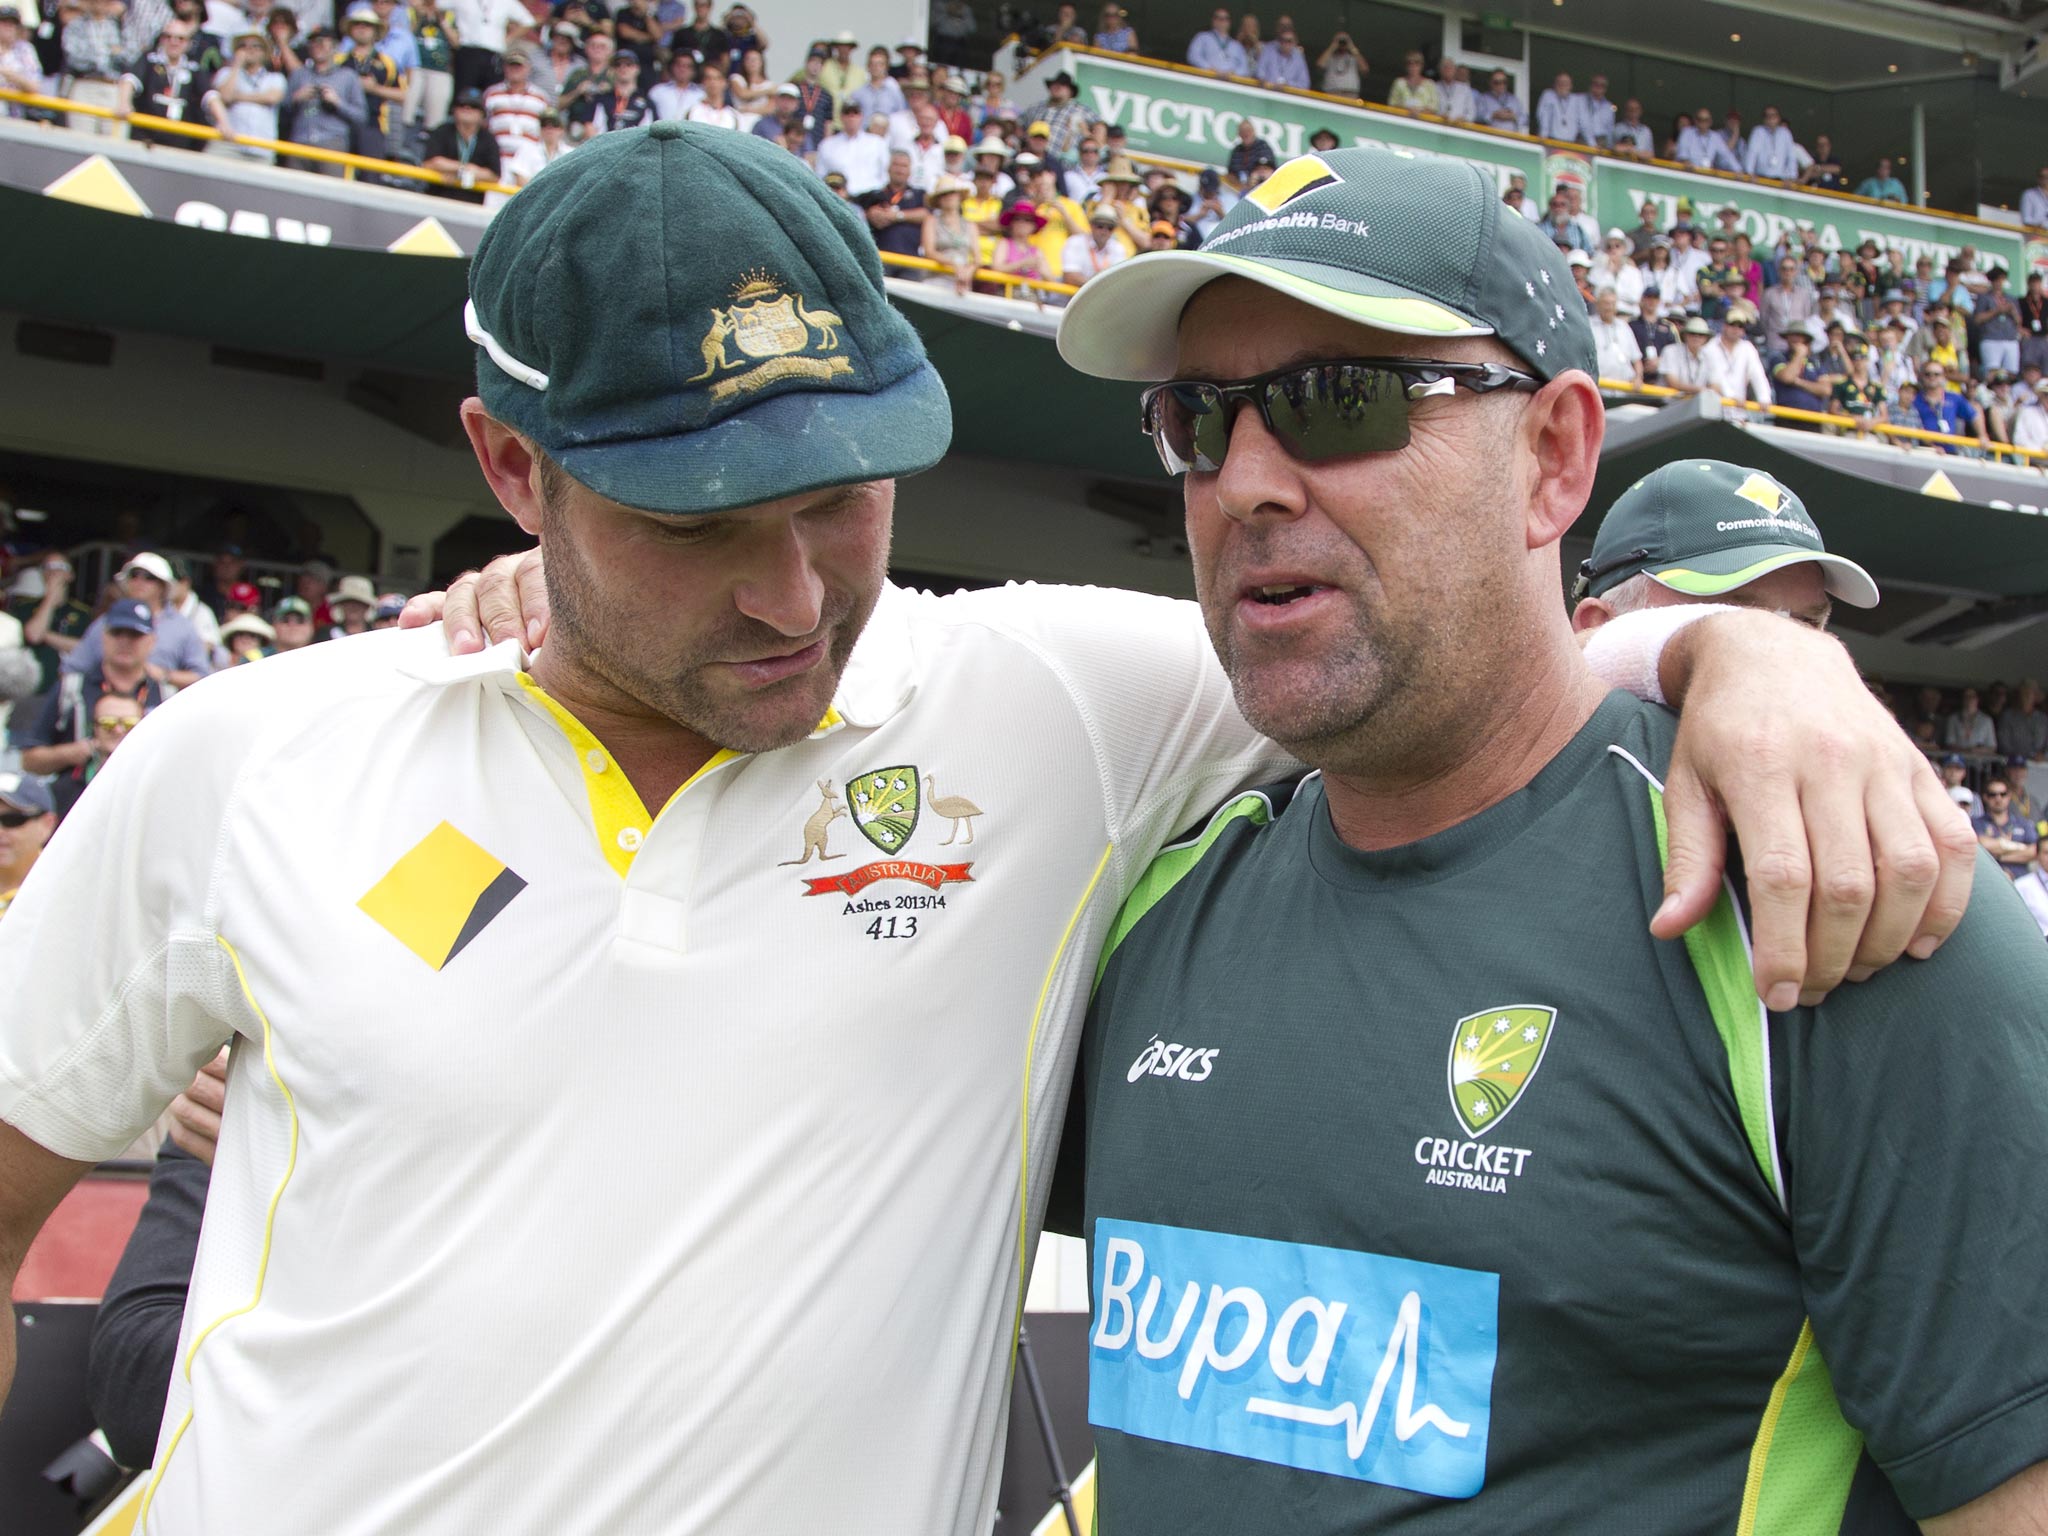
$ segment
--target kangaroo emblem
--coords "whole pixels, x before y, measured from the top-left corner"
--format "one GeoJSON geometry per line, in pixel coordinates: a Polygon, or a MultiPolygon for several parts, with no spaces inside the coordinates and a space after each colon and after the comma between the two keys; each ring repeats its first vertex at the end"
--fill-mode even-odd
{"type": "Polygon", "coordinates": [[[816,781],[822,797],[820,806],[811,813],[803,828],[803,851],[800,859],[780,861],[779,868],[808,863],[814,855],[821,861],[844,856],[826,851],[832,821],[849,814],[844,805],[836,798],[830,779],[816,781]]]}

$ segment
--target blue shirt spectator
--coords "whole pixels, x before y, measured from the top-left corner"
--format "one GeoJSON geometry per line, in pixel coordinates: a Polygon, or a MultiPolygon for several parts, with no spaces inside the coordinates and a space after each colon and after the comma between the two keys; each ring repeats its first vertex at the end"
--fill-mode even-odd
{"type": "MultiPolygon", "coordinates": [[[[149,659],[150,665],[171,674],[190,674],[184,677],[172,676],[172,682],[186,683],[212,671],[210,652],[189,619],[168,604],[173,575],[170,565],[161,555],[146,552],[134,556],[118,575],[125,597],[140,602],[153,613],[155,640],[149,659]]],[[[91,675],[101,672],[106,614],[89,624],[78,644],[63,660],[62,670],[91,675]]]]}
{"type": "Polygon", "coordinates": [[[1473,121],[1480,125],[1508,131],[1527,132],[1528,112],[1520,98],[1510,92],[1505,72],[1495,72],[1490,78],[1488,91],[1478,94],[1474,106],[1473,121]]]}
{"type": "MultiPolygon", "coordinates": [[[[1976,435],[1979,419],[1977,409],[1960,394],[1946,387],[1938,375],[1923,375],[1922,383],[1914,403],[1920,426],[1927,431],[1965,437],[1976,435]]],[[[1955,455],[1958,451],[1953,444],[1938,444],[1942,451],[1955,455]]]]}
{"type": "Polygon", "coordinates": [[[2034,228],[2048,227],[2048,167],[2044,167],[2039,174],[2036,186],[2026,189],[2020,200],[2020,215],[2023,223],[2034,228]]]}
{"type": "Polygon", "coordinates": [[[1230,34],[1230,13],[1219,8],[1212,16],[1211,29],[1195,36],[1187,49],[1186,61],[1192,67],[1208,71],[1241,76],[1251,74],[1251,67],[1243,47],[1230,34]]]}
{"type": "Polygon", "coordinates": [[[1713,127],[1710,113],[1703,111],[1679,133],[1676,146],[1676,157],[1684,163],[1702,169],[1719,169],[1740,174],[1744,169],[1725,138],[1713,127]]]}
{"type": "Polygon", "coordinates": [[[1893,172],[1893,166],[1890,158],[1880,158],[1877,162],[1875,174],[1862,181],[1855,189],[1856,195],[1879,200],[1907,203],[1909,199],[1906,188],[1893,172]]]}
{"type": "Polygon", "coordinates": [[[1263,46],[1257,66],[1257,77],[1267,85],[1310,89],[1310,79],[1307,60],[1292,30],[1282,31],[1276,39],[1263,46]]]}
{"type": "Polygon", "coordinates": [[[1536,112],[1536,131],[1539,136],[1560,141],[1577,142],[1583,138],[1583,101],[1574,92],[1571,77],[1567,74],[1558,74],[1552,88],[1546,90],[1539,99],[1536,112]]]}

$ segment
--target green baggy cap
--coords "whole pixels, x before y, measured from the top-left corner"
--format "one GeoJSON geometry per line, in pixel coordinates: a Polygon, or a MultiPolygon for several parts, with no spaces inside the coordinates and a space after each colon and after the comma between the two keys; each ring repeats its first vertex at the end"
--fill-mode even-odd
{"type": "Polygon", "coordinates": [[[551,164],[492,219],[472,264],[466,330],[477,346],[478,391],[490,414],[530,437],[583,486],[633,508],[674,515],[709,514],[844,484],[906,476],[936,465],[951,441],[950,402],[914,328],[887,303],[876,246],[859,217],[778,144],[711,126],[666,122],[602,135],[551,164]]]}
{"type": "Polygon", "coordinates": [[[1057,340],[1062,357],[1083,373],[1114,379],[1155,382],[1173,377],[1180,315],[1199,288],[1222,277],[1244,277],[1332,315],[1385,331],[1421,337],[1496,336],[1539,376],[1549,380],[1572,368],[1597,377],[1595,346],[1583,301],[1560,251],[1534,225],[1503,204],[1493,179],[1471,163],[1360,147],[1293,158],[1244,196],[1196,251],[1144,253],[1092,277],[1064,313],[1057,340]]]}
{"type": "Polygon", "coordinates": [[[1672,590],[1699,598],[1728,593],[1786,565],[1811,562],[1820,566],[1826,592],[1855,607],[1871,608],[1880,601],[1876,583],[1859,564],[1826,551],[1821,535],[1797,495],[1770,475],[1724,461],[1687,458],[1664,465],[1634,483],[1613,504],[1599,530],[1591,557],[1580,566],[1579,595],[1597,597],[1640,572],[1672,590]]]}

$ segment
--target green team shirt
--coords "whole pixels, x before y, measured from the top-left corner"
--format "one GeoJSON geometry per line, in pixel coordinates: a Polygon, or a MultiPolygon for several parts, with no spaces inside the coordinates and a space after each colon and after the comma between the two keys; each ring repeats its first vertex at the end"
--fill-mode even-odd
{"type": "Polygon", "coordinates": [[[2048,1454],[2048,1231],[2037,1193],[2048,1145],[2048,951],[2005,879],[1982,859],[1968,919],[1931,962],[1901,964],[1811,1010],[1766,1018],[1755,1001],[1738,911],[1727,901],[1697,941],[1657,943],[1646,930],[1661,893],[1661,807],[1652,803],[1675,726],[1669,714],[1616,693],[1525,789],[1460,826],[1406,848],[1362,853],[1335,835],[1318,777],[1238,798],[1193,841],[1163,853],[1118,920],[1087,1026],[1052,1225],[1085,1188],[1082,1230],[1091,1242],[1090,1417],[1097,1430],[1099,1530],[1108,1536],[1240,1532],[1890,1533],[1970,1501],[2048,1454]]]}
{"type": "Polygon", "coordinates": [[[1874,418],[1881,414],[1888,397],[1883,387],[1875,382],[1859,384],[1852,379],[1844,379],[1833,385],[1832,398],[1839,413],[1865,418],[1874,418]]]}

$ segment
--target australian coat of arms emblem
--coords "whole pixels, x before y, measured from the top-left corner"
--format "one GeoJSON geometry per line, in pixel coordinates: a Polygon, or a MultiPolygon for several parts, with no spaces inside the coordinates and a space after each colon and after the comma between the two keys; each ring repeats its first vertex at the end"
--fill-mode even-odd
{"type": "Polygon", "coordinates": [[[709,382],[712,399],[721,401],[762,388],[778,380],[795,377],[817,380],[852,374],[852,362],[841,352],[839,332],[846,323],[833,311],[808,307],[801,295],[790,292],[773,274],[757,270],[745,273],[732,291],[730,305],[712,310],[712,324],[701,344],[703,370],[687,382],[709,382]]]}

